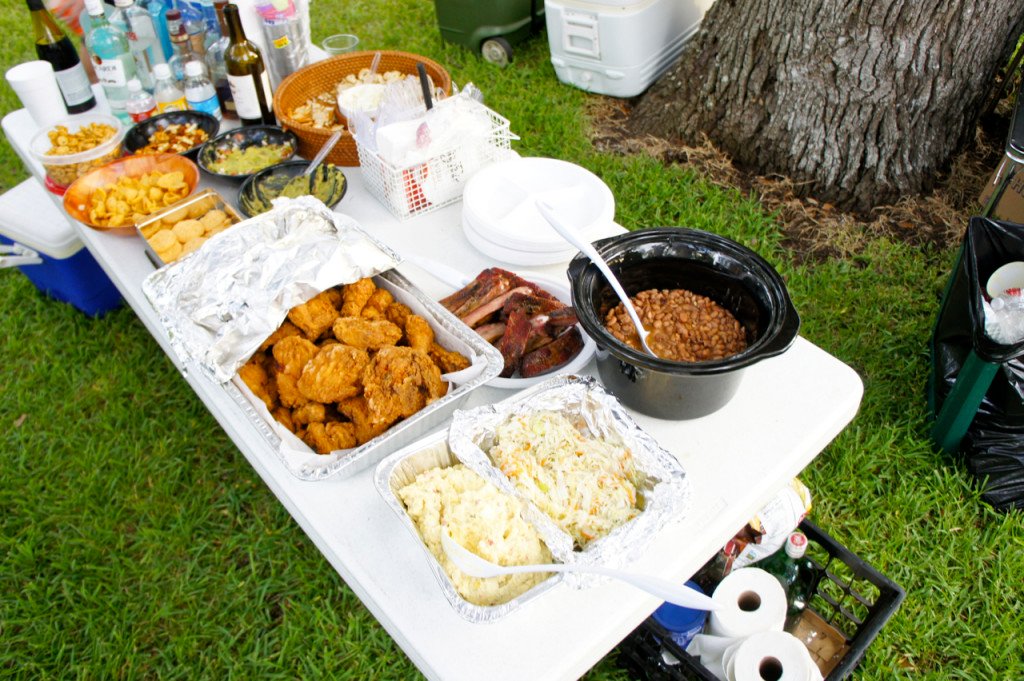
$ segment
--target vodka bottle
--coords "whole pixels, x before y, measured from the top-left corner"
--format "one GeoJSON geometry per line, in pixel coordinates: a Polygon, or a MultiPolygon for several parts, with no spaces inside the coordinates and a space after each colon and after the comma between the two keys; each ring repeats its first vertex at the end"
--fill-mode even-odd
{"type": "Polygon", "coordinates": [[[136,4],[149,12],[151,18],[156,29],[163,55],[163,61],[169,60],[173,55],[173,47],[170,40],[170,36],[167,27],[166,13],[168,8],[166,3],[162,0],[136,0],[136,4]]]}
{"type": "Polygon", "coordinates": [[[108,21],[124,31],[129,41],[129,46],[135,61],[137,76],[145,89],[152,89],[153,85],[152,69],[154,65],[165,61],[155,26],[148,11],[136,5],[134,0],[115,0],[115,10],[108,21]]]}
{"type": "Polygon", "coordinates": [[[186,63],[193,61],[203,62],[205,67],[204,55],[196,50],[195,45],[189,34],[180,10],[174,9],[168,11],[168,28],[175,54],[169,61],[174,76],[179,80],[184,80],[185,76],[184,69],[186,63]]]}
{"type": "Polygon", "coordinates": [[[103,88],[109,105],[113,114],[126,123],[132,122],[125,109],[125,104],[128,96],[127,83],[129,79],[136,77],[135,62],[130,52],[128,39],[122,31],[109,23],[104,13],[102,0],[84,0],[90,17],[91,29],[85,39],[93,63],[94,71],[103,88]]]}

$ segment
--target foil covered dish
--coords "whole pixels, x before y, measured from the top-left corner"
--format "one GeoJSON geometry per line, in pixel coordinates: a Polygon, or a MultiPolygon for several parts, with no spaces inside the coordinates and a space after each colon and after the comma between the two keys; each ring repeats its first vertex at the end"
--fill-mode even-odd
{"type": "Polygon", "coordinates": [[[491,621],[520,607],[559,581],[576,588],[588,588],[603,578],[579,574],[553,575],[543,573],[485,578],[468,577],[453,565],[440,547],[440,533],[445,527],[457,542],[479,556],[504,566],[555,562],[615,567],[634,558],[663,527],[684,517],[691,495],[689,480],[677,459],[658,445],[594,379],[568,376],[553,378],[501,403],[455,412],[446,438],[437,436],[388,457],[376,468],[375,483],[380,494],[427,551],[429,564],[448,600],[460,615],[473,622],[491,621]]]}
{"type": "Polygon", "coordinates": [[[351,218],[333,212],[314,198],[278,199],[273,210],[211,237],[200,249],[148,276],[142,288],[160,316],[177,355],[223,386],[275,450],[288,470],[301,479],[314,480],[341,473],[352,474],[442,424],[471,392],[501,371],[501,355],[392,269],[400,258],[368,235],[351,218]]]}

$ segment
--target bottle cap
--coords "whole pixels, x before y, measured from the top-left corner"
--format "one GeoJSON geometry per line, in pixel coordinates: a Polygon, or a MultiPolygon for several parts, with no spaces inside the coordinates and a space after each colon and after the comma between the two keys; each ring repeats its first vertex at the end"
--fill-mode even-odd
{"type": "Polygon", "coordinates": [[[203,67],[201,63],[197,61],[190,61],[185,64],[184,71],[186,76],[200,76],[203,72],[203,67]]]}
{"type": "Polygon", "coordinates": [[[133,4],[135,0],[114,0],[115,7],[121,8],[129,6],[133,4]]]}
{"type": "Polygon", "coordinates": [[[806,553],[808,541],[806,535],[798,531],[790,534],[786,541],[785,548],[786,554],[790,557],[796,559],[803,557],[806,553]]]}
{"type": "MultiPolygon", "coordinates": [[[[655,620],[671,633],[681,633],[702,628],[707,615],[707,611],[685,608],[666,602],[654,611],[653,616],[655,620]]],[[[704,592],[694,581],[687,581],[687,586],[701,593],[704,592]]]]}
{"type": "Polygon", "coordinates": [[[155,77],[160,78],[165,78],[170,77],[171,73],[169,65],[166,63],[161,62],[153,66],[153,73],[155,77]]]}
{"type": "Polygon", "coordinates": [[[99,16],[104,14],[104,12],[102,0],[85,0],[85,5],[87,12],[90,16],[99,16]]]}
{"type": "Polygon", "coordinates": [[[128,91],[133,93],[142,91],[142,86],[140,80],[136,78],[133,78],[127,81],[127,87],[128,91]]]}

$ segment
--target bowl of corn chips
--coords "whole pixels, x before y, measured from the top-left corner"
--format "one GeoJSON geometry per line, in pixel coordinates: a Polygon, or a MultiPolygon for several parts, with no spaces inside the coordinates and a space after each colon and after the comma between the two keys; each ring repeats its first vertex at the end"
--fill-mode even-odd
{"type": "Polygon", "coordinates": [[[102,230],[123,229],[134,230],[136,225],[150,215],[190,195],[195,189],[199,180],[199,169],[193,161],[177,154],[155,154],[124,157],[93,170],[75,180],[64,195],[64,207],[71,217],[93,228],[102,230]]]}
{"type": "Polygon", "coordinates": [[[89,113],[57,122],[51,126],[40,129],[30,141],[30,149],[33,155],[43,166],[46,173],[48,188],[59,194],[78,178],[90,171],[120,157],[122,153],[122,144],[126,130],[118,119],[110,115],[89,113]]]}

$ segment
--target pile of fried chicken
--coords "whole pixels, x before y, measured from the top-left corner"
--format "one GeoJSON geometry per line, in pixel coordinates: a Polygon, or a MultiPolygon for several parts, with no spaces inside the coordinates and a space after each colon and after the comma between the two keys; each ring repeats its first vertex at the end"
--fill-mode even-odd
{"type": "Polygon", "coordinates": [[[537,285],[501,268],[490,268],[483,271],[468,285],[439,302],[499,350],[505,359],[501,377],[517,376],[528,378],[552,371],[566,364],[582,350],[584,344],[574,310],[537,285]]]}
{"type": "Polygon", "coordinates": [[[428,322],[367,277],[354,283],[329,289],[291,310],[286,319],[237,373],[253,393],[264,402],[274,418],[320,454],[359,446],[446,394],[448,386],[440,375],[466,368],[471,364],[467,357],[438,345],[428,322]]]}

